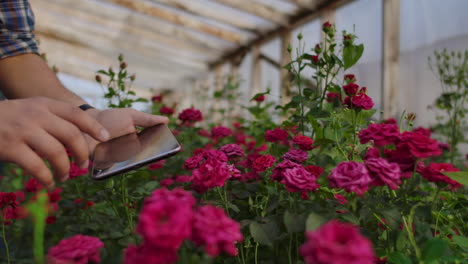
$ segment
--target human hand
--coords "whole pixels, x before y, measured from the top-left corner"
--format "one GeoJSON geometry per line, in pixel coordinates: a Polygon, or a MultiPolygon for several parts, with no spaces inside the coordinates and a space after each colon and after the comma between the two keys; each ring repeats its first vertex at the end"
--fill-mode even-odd
{"type": "MultiPolygon", "coordinates": [[[[154,115],[141,112],[131,108],[120,108],[116,109],[109,109],[100,111],[95,109],[92,109],[85,111],[92,116],[104,127],[108,130],[111,136],[111,139],[137,132],[136,126],[145,127],[150,127],[159,124],[168,124],[169,120],[167,117],[154,115]]],[[[90,151],[93,151],[95,147],[99,142],[87,136],[90,151]]]]}
{"type": "Polygon", "coordinates": [[[70,167],[69,161],[65,146],[71,151],[77,164],[83,168],[88,166],[88,144],[81,130],[96,140],[107,141],[110,137],[109,132],[96,120],[78,108],[66,103],[41,97],[33,98],[4,101],[0,102],[0,160],[15,163],[21,167],[48,188],[53,188],[54,184],[53,175],[42,158],[48,159],[56,178],[62,181],[67,180],[70,167]]]}

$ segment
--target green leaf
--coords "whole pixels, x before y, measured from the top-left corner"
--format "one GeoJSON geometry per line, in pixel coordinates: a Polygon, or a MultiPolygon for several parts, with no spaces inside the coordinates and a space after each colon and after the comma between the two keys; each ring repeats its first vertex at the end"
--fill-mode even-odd
{"type": "Polygon", "coordinates": [[[423,259],[426,263],[430,263],[441,258],[444,254],[447,248],[447,244],[444,240],[437,238],[435,238],[430,240],[425,243],[422,249],[422,253],[423,259]]]}
{"type": "Polygon", "coordinates": [[[389,254],[387,261],[392,264],[412,264],[412,263],[411,259],[400,252],[393,252],[389,254]]]}
{"type": "Polygon", "coordinates": [[[128,91],[127,94],[130,95],[134,95],[135,97],[136,93],[133,91],[128,91]]]}
{"type": "Polygon", "coordinates": [[[456,181],[463,185],[468,186],[468,171],[461,171],[457,172],[447,172],[443,173],[443,174],[456,181]]]}
{"type": "Polygon", "coordinates": [[[284,223],[288,232],[288,233],[292,233],[303,232],[304,230],[305,225],[304,224],[305,220],[303,216],[299,215],[294,215],[289,212],[290,211],[285,211],[284,218],[283,216],[284,223]]]}
{"type": "Polygon", "coordinates": [[[457,236],[453,236],[453,242],[465,250],[468,250],[468,239],[467,237],[457,236]]]}
{"type": "Polygon", "coordinates": [[[321,216],[315,213],[310,213],[307,218],[306,223],[306,230],[308,231],[312,231],[320,227],[325,221],[325,219],[321,216]]]}
{"type": "Polygon", "coordinates": [[[260,224],[256,222],[251,222],[249,226],[250,233],[256,242],[262,245],[266,245],[272,247],[273,247],[273,243],[264,227],[266,226],[260,224]]]}
{"type": "Polygon", "coordinates": [[[105,76],[109,76],[108,72],[107,72],[104,70],[100,70],[98,71],[97,72],[97,73],[107,75],[105,76]]]}
{"type": "Polygon", "coordinates": [[[352,45],[346,46],[343,50],[343,56],[344,70],[348,69],[358,62],[362,55],[364,50],[364,46],[365,45],[362,44],[358,45],[352,45]]]}

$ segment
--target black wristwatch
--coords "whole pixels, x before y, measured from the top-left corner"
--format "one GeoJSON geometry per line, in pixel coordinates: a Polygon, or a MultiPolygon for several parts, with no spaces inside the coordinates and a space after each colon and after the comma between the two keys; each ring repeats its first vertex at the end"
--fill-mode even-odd
{"type": "Polygon", "coordinates": [[[94,109],[94,107],[88,104],[83,104],[78,107],[84,111],[91,109],[94,109]]]}

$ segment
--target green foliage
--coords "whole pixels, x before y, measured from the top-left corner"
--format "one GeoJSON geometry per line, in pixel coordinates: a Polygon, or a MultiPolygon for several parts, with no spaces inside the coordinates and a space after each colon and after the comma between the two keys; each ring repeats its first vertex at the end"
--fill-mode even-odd
{"type": "Polygon", "coordinates": [[[103,85],[104,92],[104,96],[108,101],[108,107],[113,108],[121,108],[132,107],[133,103],[140,102],[148,102],[148,99],[136,97],[135,91],[131,91],[131,87],[136,77],[136,74],[129,74],[127,70],[128,64],[124,61],[123,55],[118,56],[119,65],[118,72],[115,72],[111,66],[108,70],[98,70],[95,80],[102,86],[105,81],[101,76],[102,75],[107,76],[107,81],[104,87],[103,85]]]}

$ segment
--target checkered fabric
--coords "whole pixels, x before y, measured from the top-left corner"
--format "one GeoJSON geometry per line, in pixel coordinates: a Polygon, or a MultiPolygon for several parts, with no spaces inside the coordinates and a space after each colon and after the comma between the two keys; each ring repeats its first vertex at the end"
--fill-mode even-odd
{"type": "Polygon", "coordinates": [[[35,39],[34,30],[34,15],[28,0],[0,0],[0,59],[16,55],[27,53],[34,53],[38,54],[38,45],[35,39]]]}

